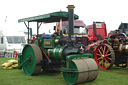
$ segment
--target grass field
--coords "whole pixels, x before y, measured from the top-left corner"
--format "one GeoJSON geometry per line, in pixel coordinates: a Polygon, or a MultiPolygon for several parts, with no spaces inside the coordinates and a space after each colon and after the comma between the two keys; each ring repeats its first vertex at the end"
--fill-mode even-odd
{"type": "MultiPolygon", "coordinates": [[[[64,79],[63,78],[62,73],[54,74],[56,73],[46,73],[42,72],[40,75],[34,76],[29,76],[24,74],[23,70],[14,69],[12,70],[5,70],[0,68],[0,85],[67,85],[64,79]]],[[[99,73],[98,77],[95,81],[82,84],[79,85],[128,85],[128,68],[117,68],[113,66],[110,70],[100,70],[99,73]]],[[[0,65],[11,58],[1,58],[0,56],[0,65]]]]}

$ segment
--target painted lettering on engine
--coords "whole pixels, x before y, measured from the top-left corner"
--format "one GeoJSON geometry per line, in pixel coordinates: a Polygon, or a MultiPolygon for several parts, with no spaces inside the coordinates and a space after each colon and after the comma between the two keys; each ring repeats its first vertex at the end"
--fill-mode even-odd
{"type": "Polygon", "coordinates": [[[51,42],[44,42],[44,45],[51,45],[51,42]]]}

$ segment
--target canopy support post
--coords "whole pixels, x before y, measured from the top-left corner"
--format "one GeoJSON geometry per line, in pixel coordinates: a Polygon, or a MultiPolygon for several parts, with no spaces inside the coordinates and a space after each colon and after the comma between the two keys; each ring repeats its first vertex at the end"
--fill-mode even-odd
{"type": "Polygon", "coordinates": [[[37,39],[39,34],[39,29],[42,23],[41,21],[40,25],[38,21],[37,24],[37,39]]]}
{"type": "Polygon", "coordinates": [[[29,45],[29,21],[28,23],[28,27],[27,24],[25,22],[24,23],[28,30],[28,37],[27,42],[29,45]]]}

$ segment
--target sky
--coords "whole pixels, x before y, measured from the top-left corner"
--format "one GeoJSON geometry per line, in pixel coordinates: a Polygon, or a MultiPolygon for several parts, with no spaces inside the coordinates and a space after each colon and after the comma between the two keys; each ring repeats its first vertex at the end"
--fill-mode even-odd
{"type": "MultiPolygon", "coordinates": [[[[127,6],[128,0],[1,0],[0,3],[0,30],[7,30],[22,31],[26,31],[27,29],[24,24],[25,23],[18,23],[18,19],[20,19],[35,16],[45,14],[62,10],[63,11],[68,11],[66,7],[69,5],[73,5],[75,6],[74,13],[78,15],[80,20],[83,20],[86,25],[90,25],[94,22],[92,21],[98,21],[105,22],[107,27],[107,30],[108,32],[112,30],[118,29],[118,27],[122,21],[123,22],[128,23],[128,4],[127,6]]],[[[39,33],[44,33],[44,32],[48,33],[50,29],[53,33],[53,26],[56,24],[54,23],[50,24],[42,24],[39,31],[41,32],[39,33]]],[[[30,26],[33,30],[34,35],[36,32],[36,23],[30,23],[30,26]]]]}

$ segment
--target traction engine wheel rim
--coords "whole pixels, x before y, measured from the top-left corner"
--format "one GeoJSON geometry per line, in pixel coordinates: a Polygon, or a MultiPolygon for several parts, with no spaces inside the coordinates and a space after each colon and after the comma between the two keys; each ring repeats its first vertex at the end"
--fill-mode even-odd
{"type": "Polygon", "coordinates": [[[33,44],[28,44],[30,45],[26,45],[23,50],[22,55],[22,61],[24,61],[29,58],[31,60],[28,60],[24,65],[23,63],[23,68],[24,72],[28,75],[34,75],[40,73],[42,67],[37,65],[42,59],[42,54],[40,49],[37,45],[33,44]]]}
{"type": "Polygon", "coordinates": [[[108,69],[112,67],[115,61],[115,54],[111,46],[107,44],[102,44],[98,46],[97,45],[95,52],[94,53],[94,57],[97,64],[101,69],[108,69]]]}

